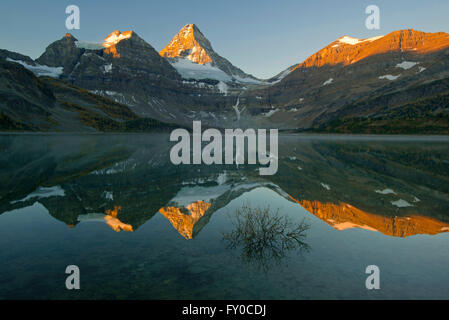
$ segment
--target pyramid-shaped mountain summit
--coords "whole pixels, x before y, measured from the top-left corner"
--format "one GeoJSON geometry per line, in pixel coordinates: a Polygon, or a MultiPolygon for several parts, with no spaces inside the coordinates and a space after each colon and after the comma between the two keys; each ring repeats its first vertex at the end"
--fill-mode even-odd
{"type": "Polygon", "coordinates": [[[170,62],[184,78],[203,79],[208,78],[226,82],[235,81],[243,83],[258,83],[258,79],[251,75],[247,74],[227,60],[215,52],[210,42],[199,29],[195,24],[187,24],[177,33],[166,47],[159,52],[161,56],[168,59],[170,62]]]}

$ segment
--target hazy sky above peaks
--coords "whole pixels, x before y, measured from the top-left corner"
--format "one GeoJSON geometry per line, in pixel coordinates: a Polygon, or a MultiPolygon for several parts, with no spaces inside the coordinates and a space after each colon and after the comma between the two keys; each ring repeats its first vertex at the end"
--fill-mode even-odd
{"type": "Polygon", "coordinates": [[[358,38],[365,38],[386,34],[395,30],[411,28],[428,32],[449,31],[449,0],[382,0],[378,1],[350,0],[339,1],[333,0],[187,0],[154,1],[150,0],[133,1],[99,0],[27,0],[5,1],[0,2],[0,48],[18,52],[36,58],[43,52],[48,44],[60,38],[68,31],[80,40],[91,41],[100,41],[117,28],[122,31],[133,30],[153,46],[159,52],[185,24],[195,23],[206,37],[210,40],[215,51],[246,72],[262,78],[268,78],[295,64],[303,61],[310,55],[343,35],[347,35],[358,38]],[[70,4],[78,5],[81,12],[81,30],[67,30],[65,26],[66,17],[65,8],[70,4]],[[368,30],[365,26],[365,7],[373,4],[380,7],[381,30],[368,30]]]}

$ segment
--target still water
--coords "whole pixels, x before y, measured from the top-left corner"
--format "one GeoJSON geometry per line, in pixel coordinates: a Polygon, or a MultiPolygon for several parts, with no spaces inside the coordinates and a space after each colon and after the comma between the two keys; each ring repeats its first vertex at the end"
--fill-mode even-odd
{"type": "Polygon", "coordinates": [[[304,136],[281,136],[279,143],[279,170],[275,176],[259,176],[257,165],[222,166],[188,165],[175,166],[170,163],[168,136],[161,134],[147,135],[0,135],[0,299],[449,299],[449,138],[304,136]],[[68,265],[79,266],[81,274],[81,290],[67,290],[65,269],[68,265]],[[367,290],[365,268],[376,264],[380,269],[380,290],[367,290]]]}

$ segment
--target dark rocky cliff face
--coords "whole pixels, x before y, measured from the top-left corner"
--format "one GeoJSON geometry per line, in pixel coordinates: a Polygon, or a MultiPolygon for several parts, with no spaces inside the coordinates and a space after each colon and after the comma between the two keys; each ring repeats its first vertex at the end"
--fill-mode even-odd
{"type": "MultiPolygon", "coordinates": [[[[213,84],[209,85],[202,82],[183,80],[179,74],[153,47],[132,31],[113,31],[99,47],[86,46],[70,35],[66,35],[61,39],[48,46],[45,53],[36,61],[41,64],[64,67],[61,79],[66,80],[75,85],[127,105],[137,114],[142,117],[149,117],[161,120],[183,124],[191,124],[191,120],[187,115],[203,112],[216,112],[232,100],[219,93],[213,84]]],[[[210,120],[216,121],[214,117],[210,116],[210,120]]]]}
{"type": "Polygon", "coordinates": [[[80,57],[84,52],[85,50],[77,47],[75,44],[77,39],[70,34],[66,34],[63,38],[59,40],[54,42],[47,47],[45,51],[36,61],[37,63],[53,67],[58,67],[62,66],[64,69],[64,74],[71,72],[77,63],[80,57]]]}
{"type": "Polygon", "coordinates": [[[32,128],[46,123],[46,118],[51,114],[50,110],[54,108],[56,103],[56,99],[49,85],[34,76],[33,73],[16,63],[10,62],[0,59],[0,112],[1,116],[0,127],[4,130],[28,130],[32,128]]]}

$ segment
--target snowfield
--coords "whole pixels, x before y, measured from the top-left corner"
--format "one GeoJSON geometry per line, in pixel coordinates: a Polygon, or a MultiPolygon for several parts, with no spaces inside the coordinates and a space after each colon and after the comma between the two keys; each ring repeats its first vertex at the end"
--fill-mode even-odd
{"type": "Polygon", "coordinates": [[[96,42],[80,41],[76,41],[75,44],[77,48],[82,48],[90,50],[99,50],[104,49],[103,43],[101,42],[96,42]]]}
{"type": "Polygon", "coordinates": [[[379,79],[386,79],[392,81],[396,80],[401,76],[400,74],[396,76],[390,75],[388,75],[380,76],[379,79]]]}
{"type": "Polygon", "coordinates": [[[323,87],[324,86],[331,84],[332,84],[334,79],[332,78],[329,79],[323,83],[323,87]]]}
{"type": "Polygon", "coordinates": [[[112,70],[112,64],[113,63],[109,64],[103,66],[104,72],[105,73],[110,73],[112,70]]]}
{"type": "Polygon", "coordinates": [[[416,65],[420,63],[416,62],[403,61],[403,62],[396,65],[397,68],[401,68],[405,70],[411,69],[412,68],[416,65]]]}
{"type": "MultiPolygon", "coordinates": [[[[356,45],[360,43],[367,42],[372,42],[380,39],[384,37],[385,36],[378,36],[366,39],[359,39],[347,36],[345,36],[337,40],[341,43],[352,45],[356,45]]],[[[332,46],[335,47],[336,45],[332,46]]]]}
{"type": "Polygon", "coordinates": [[[203,65],[197,64],[187,59],[176,59],[176,62],[171,63],[174,68],[180,73],[183,78],[188,79],[194,79],[198,80],[205,79],[212,79],[224,82],[232,81],[232,78],[224,72],[216,67],[212,66],[209,62],[203,65]]]}
{"type": "Polygon", "coordinates": [[[270,117],[275,114],[275,113],[279,111],[279,109],[275,108],[277,109],[273,109],[268,112],[265,114],[263,115],[266,117],[270,117]]]}
{"type": "Polygon", "coordinates": [[[35,66],[31,65],[29,65],[23,61],[19,60],[15,60],[8,58],[5,60],[12,62],[14,62],[20,64],[30,71],[34,73],[37,76],[46,76],[55,78],[59,78],[59,77],[63,72],[63,67],[51,67],[44,65],[40,65],[36,64],[35,66]]]}
{"type": "Polygon", "coordinates": [[[218,90],[225,95],[227,95],[228,91],[228,87],[225,82],[220,81],[217,85],[218,90]]]}

